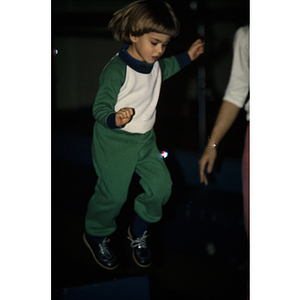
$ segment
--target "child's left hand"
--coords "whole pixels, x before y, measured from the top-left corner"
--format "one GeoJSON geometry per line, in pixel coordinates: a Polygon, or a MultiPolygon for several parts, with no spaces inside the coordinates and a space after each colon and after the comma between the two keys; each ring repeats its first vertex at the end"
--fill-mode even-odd
{"type": "Polygon", "coordinates": [[[190,57],[191,61],[193,61],[199,57],[204,51],[204,43],[200,38],[193,43],[188,51],[188,53],[190,57]]]}

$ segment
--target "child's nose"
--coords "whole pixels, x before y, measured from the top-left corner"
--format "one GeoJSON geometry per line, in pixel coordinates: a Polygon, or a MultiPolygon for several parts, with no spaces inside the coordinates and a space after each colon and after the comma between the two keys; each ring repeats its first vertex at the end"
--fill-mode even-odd
{"type": "Polygon", "coordinates": [[[158,44],[157,49],[158,53],[161,54],[163,50],[163,49],[162,45],[158,44]]]}

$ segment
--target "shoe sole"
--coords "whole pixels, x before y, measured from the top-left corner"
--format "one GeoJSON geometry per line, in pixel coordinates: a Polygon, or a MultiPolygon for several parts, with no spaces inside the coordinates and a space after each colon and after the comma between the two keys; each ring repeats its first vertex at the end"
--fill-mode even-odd
{"type": "Polygon", "coordinates": [[[84,232],[83,236],[83,240],[85,244],[91,252],[93,257],[97,264],[101,266],[103,268],[107,270],[113,270],[117,268],[118,267],[118,263],[115,267],[108,267],[100,263],[97,259],[94,253],[94,252],[90,246],[87,240],[86,239],[86,235],[84,232]]]}
{"type": "MultiPolygon", "coordinates": [[[[150,266],[152,263],[148,264],[149,265],[143,265],[139,263],[136,259],[135,255],[134,254],[134,249],[132,249],[132,256],[135,262],[138,266],[143,267],[145,268],[150,266]]],[[[132,227],[128,227],[128,235],[132,240],[133,238],[131,234],[130,229],[132,227]]]]}

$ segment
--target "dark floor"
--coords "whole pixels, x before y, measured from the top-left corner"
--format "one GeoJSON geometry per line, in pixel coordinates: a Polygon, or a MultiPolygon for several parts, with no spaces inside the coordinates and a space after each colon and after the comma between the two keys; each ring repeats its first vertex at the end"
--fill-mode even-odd
{"type": "MultiPolygon", "coordinates": [[[[64,146],[58,145],[54,137],[53,143],[52,178],[52,299],[79,299],[67,297],[68,292],[78,287],[84,287],[105,282],[112,282],[117,290],[119,279],[146,277],[149,282],[150,300],[193,299],[213,300],[218,299],[247,299],[249,274],[248,261],[248,246],[243,226],[242,209],[242,194],[190,185],[184,181],[184,177],[171,154],[166,161],[172,175],[174,184],[173,195],[164,208],[164,218],[149,230],[150,235],[149,240],[153,256],[153,263],[149,268],[145,269],[136,266],[132,259],[130,244],[126,236],[126,230],[134,216],[133,209],[133,199],[140,190],[137,177],[133,178],[128,200],[117,220],[118,228],[111,238],[111,247],[114,251],[119,261],[119,267],[113,271],[107,271],[98,266],[93,259],[91,254],[82,241],[82,235],[84,231],[84,218],[87,204],[93,192],[96,176],[90,163],[89,150],[87,157],[76,160],[76,153],[67,153],[68,159],[64,159],[64,146]]],[[[83,133],[78,136],[80,145],[77,150],[86,153],[90,146],[84,144],[89,141],[83,133]]],[[[85,295],[80,299],[105,299],[100,296],[96,298],[85,295]]],[[[130,299],[113,296],[108,299],[130,299]]],[[[54,130],[53,137],[58,132],[54,130]]],[[[141,296],[135,299],[145,299],[141,296]]]]}

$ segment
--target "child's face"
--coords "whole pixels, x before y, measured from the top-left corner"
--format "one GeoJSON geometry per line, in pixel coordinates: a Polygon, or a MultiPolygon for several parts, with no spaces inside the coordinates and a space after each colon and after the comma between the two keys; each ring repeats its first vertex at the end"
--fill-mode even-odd
{"type": "Polygon", "coordinates": [[[132,43],[128,48],[128,52],[131,56],[140,61],[145,62],[152,64],[160,58],[164,52],[168,43],[169,43],[171,37],[169,35],[153,32],[151,32],[138,37],[130,36],[132,43]]]}

